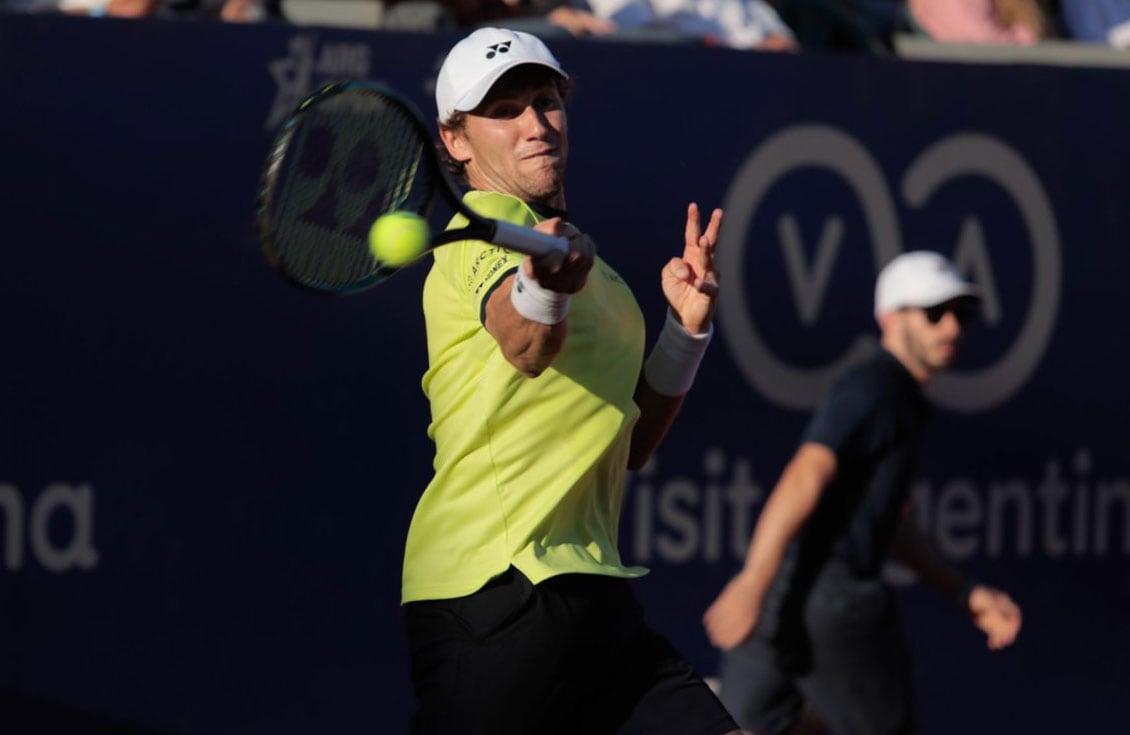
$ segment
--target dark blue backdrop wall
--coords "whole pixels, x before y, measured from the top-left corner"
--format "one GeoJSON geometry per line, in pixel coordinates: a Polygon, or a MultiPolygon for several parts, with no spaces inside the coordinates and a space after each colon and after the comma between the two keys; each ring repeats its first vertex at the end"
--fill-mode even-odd
{"type": "MultiPolygon", "coordinates": [[[[404,271],[380,289],[345,299],[298,293],[269,272],[257,251],[250,220],[259,168],[275,126],[306,92],[329,78],[362,77],[391,83],[429,110],[434,73],[451,37],[0,15],[0,641],[0,729],[34,721],[40,731],[187,733],[403,732],[413,704],[397,609],[401,547],[412,508],[431,470],[426,404],[418,385],[425,363],[419,291],[426,266],[404,271]]],[[[638,587],[653,620],[709,675],[716,663],[698,619],[739,561],[753,521],[829,377],[874,343],[870,286],[879,265],[901,249],[928,247],[950,253],[987,291],[987,322],[970,336],[961,366],[931,389],[936,410],[914,490],[918,516],[944,551],[974,573],[1008,588],[1025,607],[1025,628],[1015,648],[994,655],[956,611],[894,570],[915,650],[923,733],[1116,732],[1125,716],[1130,495],[1125,368],[1130,359],[1123,314],[1130,217],[1130,71],[1030,66],[980,66],[566,41],[554,47],[577,81],[568,190],[571,214],[637,291],[653,330],[663,316],[658,270],[677,249],[687,201],[728,211],[720,255],[725,279],[718,334],[681,421],[651,466],[632,478],[621,538],[626,556],[654,570],[638,587]]]]}

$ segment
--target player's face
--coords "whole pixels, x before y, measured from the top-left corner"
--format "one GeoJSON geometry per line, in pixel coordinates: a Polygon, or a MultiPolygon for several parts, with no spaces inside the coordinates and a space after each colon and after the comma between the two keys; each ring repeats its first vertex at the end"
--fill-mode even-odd
{"type": "Polygon", "coordinates": [[[977,305],[975,301],[959,298],[927,309],[917,308],[907,308],[902,311],[903,345],[906,357],[913,363],[912,372],[922,372],[927,376],[951,366],[956,358],[960,341],[966,327],[976,315],[977,305]]]}
{"type": "Polygon", "coordinates": [[[466,117],[465,125],[456,135],[453,143],[456,156],[465,161],[468,182],[473,188],[509,193],[526,201],[564,208],[563,185],[568,146],[566,113],[556,83],[550,75],[543,73],[533,76],[528,74],[503,77],[480,106],[466,117]]]}

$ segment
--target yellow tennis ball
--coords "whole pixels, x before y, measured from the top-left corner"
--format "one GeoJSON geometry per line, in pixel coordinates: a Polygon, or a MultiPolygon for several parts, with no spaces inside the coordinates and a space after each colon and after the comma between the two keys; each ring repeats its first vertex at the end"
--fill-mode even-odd
{"type": "Polygon", "coordinates": [[[430,240],[429,224],[425,218],[413,212],[395,211],[380,216],[372,225],[369,232],[369,247],[373,257],[383,265],[398,267],[405,265],[421,256],[428,247],[430,240]]]}

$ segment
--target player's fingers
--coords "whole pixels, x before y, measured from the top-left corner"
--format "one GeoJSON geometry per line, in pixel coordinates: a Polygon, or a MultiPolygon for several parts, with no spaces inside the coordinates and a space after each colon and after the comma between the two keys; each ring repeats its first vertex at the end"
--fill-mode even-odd
{"type": "Polygon", "coordinates": [[[587,260],[591,264],[595,251],[595,245],[572,224],[558,217],[553,217],[536,224],[533,229],[544,233],[566,238],[570,244],[567,252],[554,251],[532,259],[533,274],[540,282],[559,273],[565,268],[576,270],[576,263],[587,260]]]}
{"type": "Polygon", "coordinates": [[[595,261],[596,251],[596,244],[586,235],[578,231],[568,237],[570,248],[567,254],[565,266],[571,272],[582,275],[587,274],[595,261]]]}
{"type": "Polygon", "coordinates": [[[570,253],[576,253],[578,257],[586,258],[590,260],[594,259],[597,250],[595,242],[589,236],[577,231],[569,235],[570,249],[570,253]]]}
{"type": "Polygon", "coordinates": [[[533,229],[546,234],[562,236],[566,236],[565,229],[572,226],[559,217],[553,217],[542,221],[534,225],[533,229]]]}
{"type": "Polygon", "coordinates": [[[717,245],[723,218],[723,209],[716,208],[712,211],[710,220],[705,230],[704,237],[708,239],[711,249],[717,245]]]}
{"type": "Polygon", "coordinates": [[[582,233],[576,226],[569,222],[562,220],[559,218],[553,218],[559,221],[559,223],[556,234],[571,239],[580,236],[582,233]]]}
{"type": "Polygon", "coordinates": [[[569,249],[567,255],[567,260],[572,263],[581,260],[591,260],[595,258],[596,248],[594,241],[571,223],[558,218],[553,218],[540,223],[551,227],[551,233],[568,240],[569,249]]]}
{"type": "Polygon", "coordinates": [[[569,240],[569,251],[563,254],[558,252],[553,270],[538,274],[538,280],[545,288],[562,293],[576,293],[584,287],[589,273],[594,265],[596,249],[595,243],[586,235],[572,228],[569,240]]]}
{"type": "Polygon", "coordinates": [[[527,256],[525,263],[531,267],[526,268],[526,274],[531,275],[540,283],[546,286],[546,281],[559,272],[566,260],[567,254],[558,250],[554,250],[541,256],[527,256]]]}
{"type": "Polygon", "coordinates": [[[668,262],[664,269],[664,277],[683,282],[690,282],[692,278],[692,272],[686,261],[680,258],[671,258],[668,262]]]}
{"type": "Polygon", "coordinates": [[[685,237],[685,247],[692,248],[700,246],[699,240],[702,233],[700,215],[698,207],[695,202],[688,203],[686,223],[684,235],[685,237]]]}

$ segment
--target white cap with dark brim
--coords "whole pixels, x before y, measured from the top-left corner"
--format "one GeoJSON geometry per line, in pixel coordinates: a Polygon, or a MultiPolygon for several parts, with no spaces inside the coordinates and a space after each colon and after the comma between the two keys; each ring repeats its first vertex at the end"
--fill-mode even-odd
{"type": "Polygon", "coordinates": [[[930,251],[913,251],[899,255],[883,267],[876,281],[874,311],[876,319],[883,313],[906,307],[929,308],[958,297],[966,296],[980,299],[980,289],[962,278],[951,261],[938,253],[930,251]]]}
{"type": "Polygon", "coordinates": [[[528,33],[506,29],[485,27],[475,31],[455,45],[448,54],[440,70],[436,84],[436,100],[439,122],[446,122],[455,112],[471,112],[480,104],[492,87],[507,71],[524,64],[540,65],[552,70],[563,78],[569,78],[557,60],[541,40],[528,33]]]}

